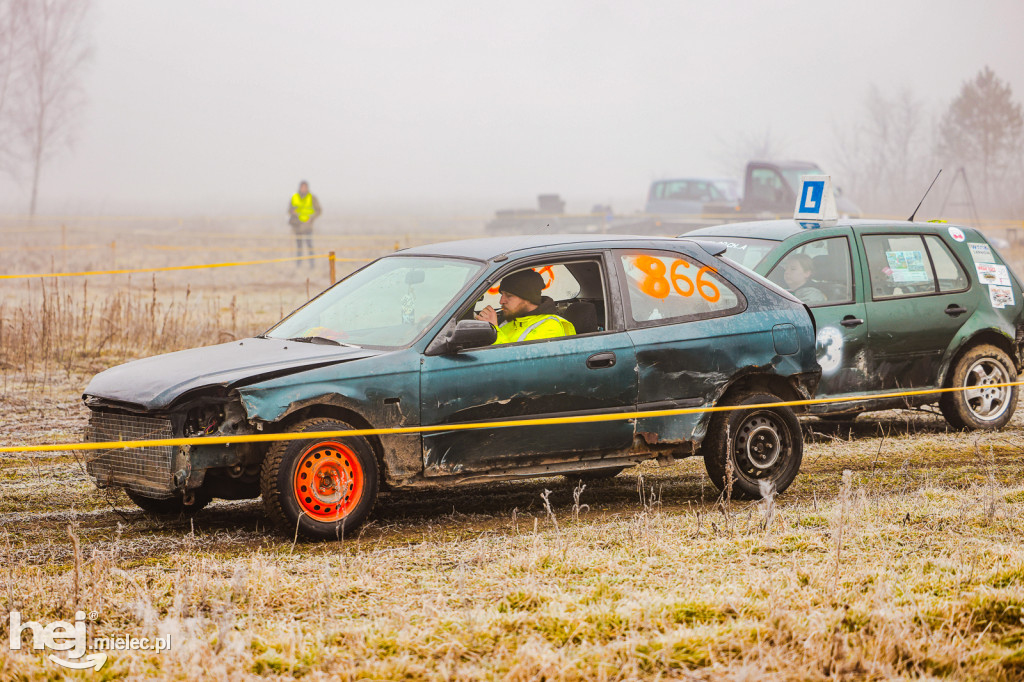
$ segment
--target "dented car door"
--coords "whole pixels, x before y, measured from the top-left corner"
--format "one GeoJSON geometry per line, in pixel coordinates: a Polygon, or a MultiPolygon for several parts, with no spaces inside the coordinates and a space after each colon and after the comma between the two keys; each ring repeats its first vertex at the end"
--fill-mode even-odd
{"type": "MultiPolygon", "coordinates": [[[[432,425],[583,415],[626,413],[635,409],[637,393],[636,357],[631,340],[619,322],[609,321],[609,329],[583,335],[499,345],[423,357],[421,377],[421,424],[432,425]]],[[[634,428],[632,420],[621,419],[611,421],[518,427],[444,431],[422,434],[424,475],[435,476],[518,468],[527,465],[596,459],[629,450],[633,442],[634,428]]],[[[604,285],[605,292],[614,288],[604,285]]]]}

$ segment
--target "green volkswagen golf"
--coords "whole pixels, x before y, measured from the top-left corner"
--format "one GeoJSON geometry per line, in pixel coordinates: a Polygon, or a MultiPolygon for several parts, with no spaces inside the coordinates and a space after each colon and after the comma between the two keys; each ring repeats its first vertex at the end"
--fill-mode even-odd
{"type": "Polygon", "coordinates": [[[332,538],[355,528],[370,515],[380,487],[428,487],[550,475],[613,476],[631,463],[701,455],[715,484],[725,488],[729,471],[735,496],[757,497],[786,489],[798,472],[802,454],[801,429],[791,408],[773,403],[812,397],[821,372],[815,359],[813,320],[802,302],[754,274],[719,257],[721,251],[686,240],[633,237],[553,236],[458,241],[414,248],[384,257],[353,273],[258,337],[139,360],[99,373],[84,390],[91,413],[87,436],[94,443],[128,439],[318,432],[300,440],[100,450],[86,467],[99,486],[121,487],[146,511],[174,513],[199,509],[213,497],[236,499],[262,497],[269,517],[283,527],[312,537],[332,538]],[[559,335],[536,338],[527,330],[496,345],[499,308],[511,314],[523,308],[540,322],[555,318],[559,335]],[[350,436],[323,433],[406,427],[409,432],[350,436]],[[625,413],[674,409],[684,413],[621,419],[625,413]],[[540,418],[550,423],[497,426],[493,423],[540,418]],[[607,419],[578,423],[559,421],[580,416],[607,419]],[[733,406],[733,411],[706,411],[713,406],[733,406]]]}
{"type": "Polygon", "coordinates": [[[800,298],[809,306],[817,323],[817,356],[823,372],[816,397],[862,398],[854,401],[811,406],[808,412],[827,418],[851,418],[862,412],[937,403],[948,423],[958,429],[999,429],[1011,419],[1018,400],[1018,388],[998,385],[1017,381],[1024,339],[1024,305],[1020,280],[984,235],[973,228],[936,223],[858,220],[805,221],[796,219],[727,224],[689,232],[685,236],[721,246],[729,259],[763,275],[800,298]],[[958,387],[966,390],[911,397],[878,397],[905,390],[958,387]]]}

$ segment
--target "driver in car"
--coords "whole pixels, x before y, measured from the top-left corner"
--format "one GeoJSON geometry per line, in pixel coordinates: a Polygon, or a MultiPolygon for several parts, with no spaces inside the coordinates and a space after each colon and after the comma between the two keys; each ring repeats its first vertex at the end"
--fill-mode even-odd
{"type": "Polygon", "coordinates": [[[476,319],[488,322],[496,328],[497,332],[496,344],[510,343],[575,335],[575,328],[570,322],[555,314],[554,301],[549,297],[541,295],[544,285],[543,277],[535,270],[523,270],[511,274],[502,279],[499,285],[500,305],[504,315],[504,320],[499,326],[497,312],[490,304],[476,315],[476,319]]]}

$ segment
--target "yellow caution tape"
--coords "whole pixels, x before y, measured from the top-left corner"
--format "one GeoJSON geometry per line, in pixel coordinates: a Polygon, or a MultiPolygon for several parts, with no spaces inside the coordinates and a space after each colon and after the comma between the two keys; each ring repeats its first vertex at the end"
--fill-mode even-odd
{"type": "MultiPolygon", "coordinates": [[[[708,407],[684,408],[623,413],[483,422],[440,425],[291,433],[283,433],[120,441],[0,447],[0,453],[13,452],[30,452],[138,448],[158,446],[209,445],[236,443],[284,441],[378,435],[406,435],[410,434],[512,427],[588,423],[662,417],[711,412],[720,412],[790,406],[802,406],[915,396],[970,390],[978,387],[970,386],[897,392],[872,395],[708,407]]],[[[987,388],[1022,386],[1024,381],[986,385],[987,388]]]]}
{"type": "MultiPolygon", "coordinates": [[[[63,273],[0,275],[1,279],[42,278],[137,273],[174,271],[243,266],[326,258],[330,258],[330,254],[321,254],[308,256],[234,262],[149,268],[128,269],[63,273]]],[[[364,262],[373,259],[359,258],[340,258],[334,257],[335,262],[346,262],[355,261],[364,262]]]]}

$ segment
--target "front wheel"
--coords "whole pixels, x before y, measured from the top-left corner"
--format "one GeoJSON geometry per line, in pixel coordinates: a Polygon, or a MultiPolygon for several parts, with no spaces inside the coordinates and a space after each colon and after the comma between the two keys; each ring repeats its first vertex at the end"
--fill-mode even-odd
{"type": "Polygon", "coordinates": [[[966,352],[956,363],[948,387],[965,389],[942,394],[939,404],[941,412],[951,427],[968,430],[1001,428],[1012,418],[1018,398],[1017,387],[996,385],[1017,382],[1017,372],[1009,356],[997,347],[989,345],[979,345],[966,352]]]}
{"type": "MultiPolygon", "coordinates": [[[[772,487],[777,494],[785,491],[797,476],[802,460],[803,441],[799,423],[795,414],[788,406],[726,410],[715,413],[710,423],[708,433],[701,447],[706,469],[715,486],[724,492],[729,484],[727,472],[731,467],[732,496],[743,499],[759,499],[768,495],[772,487]]],[[[744,392],[729,398],[723,405],[737,406],[770,404],[781,401],[777,396],[759,392],[744,392]]]]}
{"type": "MultiPolygon", "coordinates": [[[[378,465],[369,441],[361,437],[334,437],[275,442],[266,455],[261,472],[261,489],[267,515],[283,530],[294,533],[296,527],[303,536],[314,539],[340,539],[361,525],[369,515],[376,501],[379,483],[378,465]]],[[[352,426],[336,420],[321,418],[302,421],[295,427],[295,432],[336,431],[352,430],[352,426]]]]}

